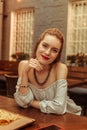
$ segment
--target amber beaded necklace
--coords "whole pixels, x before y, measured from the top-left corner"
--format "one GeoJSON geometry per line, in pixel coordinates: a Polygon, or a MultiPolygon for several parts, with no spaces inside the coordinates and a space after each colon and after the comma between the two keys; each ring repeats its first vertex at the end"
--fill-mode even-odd
{"type": "Polygon", "coordinates": [[[43,82],[39,82],[36,74],[36,70],[34,68],[34,76],[35,80],[38,85],[43,86],[47,81],[49,77],[51,71],[52,65],[51,65],[48,71],[48,73],[44,81],[43,82]]]}

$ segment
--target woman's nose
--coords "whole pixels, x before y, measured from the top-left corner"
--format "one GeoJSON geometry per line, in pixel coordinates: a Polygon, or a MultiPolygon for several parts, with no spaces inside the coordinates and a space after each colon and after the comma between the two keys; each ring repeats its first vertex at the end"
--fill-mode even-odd
{"type": "Polygon", "coordinates": [[[51,49],[50,48],[46,50],[46,54],[49,55],[51,53],[51,49]]]}

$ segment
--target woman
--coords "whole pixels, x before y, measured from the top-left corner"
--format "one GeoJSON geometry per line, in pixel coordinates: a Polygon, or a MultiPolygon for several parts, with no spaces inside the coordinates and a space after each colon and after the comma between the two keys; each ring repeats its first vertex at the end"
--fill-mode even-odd
{"type": "Polygon", "coordinates": [[[67,112],[72,113],[79,115],[81,114],[81,107],[76,105],[72,100],[68,98],[67,93],[67,72],[68,74],[67,68],[65,64],[61,63],[60,59],[64,41],[62,33],[57,29],[55,28],[50,28],[52,29],[47,29],[46,31],[42,33],[36,45],[33,56],[29,61],[21,61],[19,64],[18,70],[19,76],[18,82],[16,88],[16,92],[14,95],[16,101],[21,107],[26,108],[30,106],[41,110],[41,112],[48,113],[63,114],[67,112]]]}

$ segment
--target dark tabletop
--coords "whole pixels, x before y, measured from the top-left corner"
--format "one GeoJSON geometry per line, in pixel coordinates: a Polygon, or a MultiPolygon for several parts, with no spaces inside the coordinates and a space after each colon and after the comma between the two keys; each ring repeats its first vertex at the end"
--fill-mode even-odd
{"type": "Polygon", "coordinates": [[[14,99],[13,98],[3,97],[5,96],[0,96],[0,109],[5,109],[11,112],[19,113],[19,114],[29,117],[34,118],[36,121],[31,125],[30,125],[25,128],[22,129],[25,130],[37,130],[39,128],[44,127],[49,125],[54,124],[58,126],[62,126],[60,127],[64,128],[64,130],[87,130],[87,117],[79,116],[72,114],[67,113],[63,115],[50,114],[46,114],[39,111],[41,110],[36,109],[31,107],[26,109],[20,107],[16,104],[14,99]]]}

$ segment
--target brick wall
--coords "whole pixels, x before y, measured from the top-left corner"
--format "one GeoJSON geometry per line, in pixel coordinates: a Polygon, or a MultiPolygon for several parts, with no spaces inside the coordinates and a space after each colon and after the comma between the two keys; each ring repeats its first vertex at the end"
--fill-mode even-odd
{"type": "Polygon", "coordinates": [[[34,43],[36,42],[39,35],[46,29],[52,27],[56,27],[60,29],[64,34],[65,39],[65,43],[63,52],[62,57],[62,61],[65,61],[66,47],[66,40],[67,24],[67,9],[68,3],[67,5],[67,0],[22,0],[19,2],[16,1],[18,0],[4,0],[4,19],[3,24],[4,22],[3,31],[3,43],[2,41],[3,46],[3,50],[4,50],[2,54],[2,58],[7,59],[8,59],[9,46],[10,40],[10,17],[11,11],[13,11],[17,9],[28,7],[34,7],[35,9],[35,18],[34,35],[34,43]]]}

